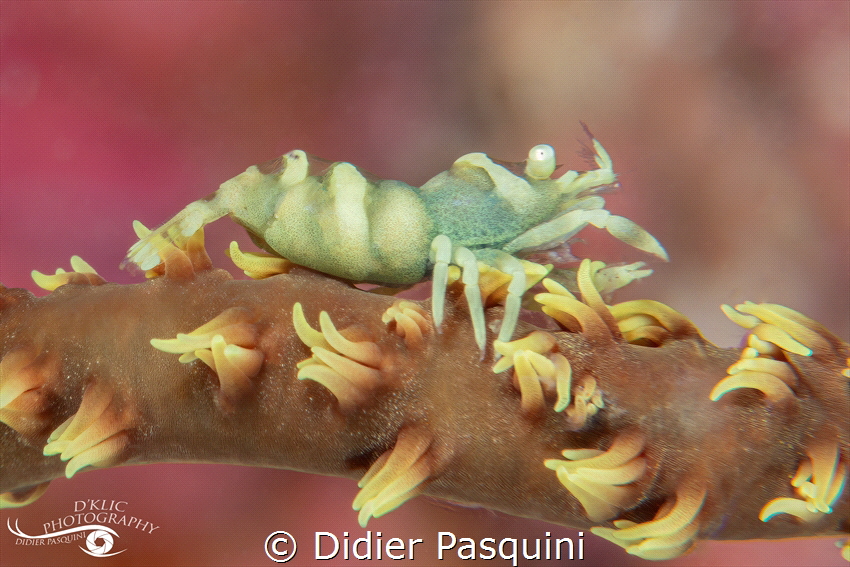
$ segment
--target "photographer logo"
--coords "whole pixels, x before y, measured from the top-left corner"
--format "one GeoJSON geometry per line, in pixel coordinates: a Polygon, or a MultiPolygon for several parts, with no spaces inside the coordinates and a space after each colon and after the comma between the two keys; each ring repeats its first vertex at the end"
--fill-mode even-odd
{"type": "Polygon", "coordinates": [[[115,550],[117,544],[120,548],[119,534],[116,530],[117,526],[153,533],[159,526],[127,513],[128,503],[123,501],[88,499],[75,501],[73,513],[42,523],[44,533],[33,535],[22,530],[19,524],[19,519],[15,519],[13,527],[11,518],[7,519],[7,529],[16,536],[15,544],[25,546],[38,546],[74,543],[84,552],[93,557],[111,557],[124,552],[127,548],[115,550]]]}

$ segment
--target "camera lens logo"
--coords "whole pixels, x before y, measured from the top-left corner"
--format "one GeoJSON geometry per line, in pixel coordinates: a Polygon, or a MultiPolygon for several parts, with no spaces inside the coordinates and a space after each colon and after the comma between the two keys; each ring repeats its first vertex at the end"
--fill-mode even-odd
{"type": "Polygon", "coordinates": [[[91,531],[86,538],[86,547],[89,549],[79,548],[90,555],[97,557],[106,557],[114,554],[107,555],[112,548],[114,543],[112,535],[104,530],[100,529],[91,531]]]}

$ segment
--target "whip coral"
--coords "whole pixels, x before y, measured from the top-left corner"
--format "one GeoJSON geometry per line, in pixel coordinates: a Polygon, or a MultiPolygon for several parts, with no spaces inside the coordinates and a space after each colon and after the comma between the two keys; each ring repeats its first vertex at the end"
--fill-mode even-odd
{"type": "MultiPolygon", "coordinates": [[[[608,305],[599,293],[598,264],[585,260],[577,273],[578,297],[550,279],[535,297],[552,323],[545,329],[520,320],[513,342],[496,341],[482,359],[458,285],[451,286],[441,332],[436,332],[426,303],[369,293],[303,267],[259,280],[236,280],[210,263],[199,231],[182,249],[163,242],[149,282],[131,285],[109,284],[79,258],[72,259],[73,271],[34,277],[53,293],[39,299],[24,290],[0,288],[0,403],[3,505],[20,507],[40,497],[54,477],[73,477],[83,469],[162,462],[213,462],[284,468],[360,480],[353,505],[362,526],[421,494],[592,531],[646,560],[680,556],[701,539],[763,539],[846,534],[850,528],[850,503],[845,488],[850,460],[847,424],[850,346],[798,312],[778,305],[746,303],[724,308],[730,319],[748,329],[745,349],[721,349],[708,342],[683,314],[648,299],[608,305]]],[[[490,306],[486,312],[488,322],[501,319],[502,307],[490,306]]]]}

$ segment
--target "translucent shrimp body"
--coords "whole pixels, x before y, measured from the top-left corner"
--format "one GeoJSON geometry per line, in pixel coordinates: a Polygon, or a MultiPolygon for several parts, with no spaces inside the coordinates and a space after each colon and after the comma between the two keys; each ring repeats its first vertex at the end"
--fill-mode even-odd
{"type": "Polygon", "coordinates": [[[593,139],[597,169],[584,172],[568,171],[558,178],[551,178],[557,166],[553,147],[541,144],[531,149],[525,163],[500,163],[479,152],[457,158],[453,165],[418,188],[399,181],[377,179],[347,162],[328,163],[296,149],[273,161],[252,167],[222,184],[217,192],[192,203],[131,247],[126,260],[148,270],[160,263],[155,242],[160,238],[182,246],[200,227],[228,215],[247,229],[253,241],[264,250],[303,266],[352,281],[404,287],[423,281],[433,272],[433,316],[438,328],[444,317],[444,301],[450,264],[460,268],[477,340],[483,352],[486,339],[486,328],[479,284],[479,261],[510,276],[504,318],[498,340],[510,340],[527,284],[525,267],[518,259],[529,253],[559,246],[589,224],[603,228],[620,240],[666,260],[667,254],[655,238],[631,221],[604,210],[605,200],[596,192],[617,182],[611,161],[603,146],[593,139]]]}

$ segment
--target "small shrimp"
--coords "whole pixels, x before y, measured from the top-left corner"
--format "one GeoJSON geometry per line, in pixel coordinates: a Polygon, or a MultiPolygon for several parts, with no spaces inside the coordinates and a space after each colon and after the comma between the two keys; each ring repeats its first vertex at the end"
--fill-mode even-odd
{"type": "Polygon", "coordinates": [[[557,156],[550,145],[535,145],[523,163],[496,162],[482,153],[471,153],[458,158],[451,167],[417,188],[400,181],[378,179],[347,162],[327,162],[296,149],[270,162],[250,167],[243,173],[223,183],[215,193],[192,203],[130,248],[126,261],[147,270],[160,263],[154,241],[163,238],[177,245],[184,245],[190,236],[205,225],[227,215],[246,228],[255,244],[276,256],[349,281],[406,287],[432,277],[432,312],[437,329],[444,318],[444,303],[450,264],[460,268],[476,340],[483,353],[486,339],[486,324],[479,286],[479,261],[511,276],[498,341],[510,341],[518,319],[522,297],[527,288],[526,270],[518,258],[561,245],[590,223],[628,244],[667,261],[665,249],[648,232],[630,220],[607,212],[600,190],[617,182],[610,158],[598,140],[592,139],[596,169],[584,172],[570,171],[553,180],[557,156]]]}

